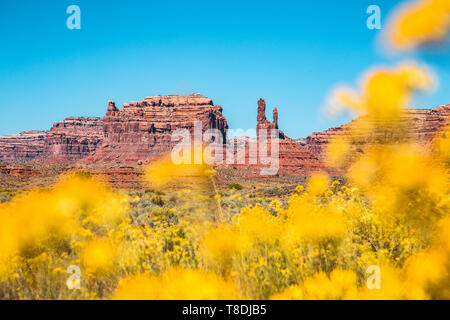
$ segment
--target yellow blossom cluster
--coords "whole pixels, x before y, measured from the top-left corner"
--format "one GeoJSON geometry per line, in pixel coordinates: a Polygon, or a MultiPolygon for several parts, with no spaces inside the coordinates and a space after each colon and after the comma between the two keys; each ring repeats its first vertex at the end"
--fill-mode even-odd
{"type": "Polygon", "coordinates": [[[436,42],[444,40],[450,28],[450,3],[446,0],[413,0],[405,3],[394,15],[393,20],[388,29],[388,38],[393,47],[399,49],[411,49],[420,45],[424,45],[430,42],[436,42]]]}

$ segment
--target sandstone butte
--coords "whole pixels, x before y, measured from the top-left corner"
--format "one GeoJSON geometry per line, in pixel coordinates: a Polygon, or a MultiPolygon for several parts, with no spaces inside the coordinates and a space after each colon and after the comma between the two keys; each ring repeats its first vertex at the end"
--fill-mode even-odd
{"type": "Polygon", "coordinates": [[[300,145],[299,143],[285,135],[278,127],[278,110],[274,107],[273,114],[273,122],[268,121],[266,117],[266,104],[264,99],[259,99],[258,103],[257,114],[256,139],[247,139],[237,138],[234,143],[237,145],[244,145],[244,159],[243,164],[232,164],[231,166],[234,168],[257,169],[257,171],[251,170],[247,171],[250,175],[260,175],[260,169],[265,167],[267,168],[271,166],[265,163],[259,156],[260,152],[261,142],[267,140],[267,151],[262,151],[262,155],[267,155],[268,161],[270,161],[271,149],[271,135],[270,131],[274,130],[278,139],[279,167],[278,174],[299,175],[305,175],[319,171],[327,171],[327,169],[318,156],[315,155],[308,151],[306,147],[300,145]],[[263,133],[268,137],[263,141],[263,133]]]}
{"type": "MultiPolygon", "coordinates": [[[[14,135],[0,137],[0,162],[9,163],[80,164],[115,164],[125,166],[147,163],[169,152],[177,142],[171,141],[171,135],[175,130],[183,128],[193,131],[195,121],[201,121],[203,131],[210,129],[218,129],[225,137],[228,129],[227,119],[223,116],[221,106],[213,104],[212,100],[199,94],[185,96],[172,95],[148,97],[138,102],[131,102],[119,109],[112,100],[108,102],[105,118],[81,117],[70,117],[60,122],[56,122],[49,131],[29,131],[14,135]]],[[[266,120],[266,105],[264,99],[258,101],[256,132],[258,137],[262,129],[275,129],[279,138],[279,174],[304,175],[316,171],[329,171],[324,163],[326,145],[336,136],[348,136],[351,129],[358,123],[371,122],[364,117],[360,117],[346,124],[313,134],[304,139],[297,141],[286,136],[278,127],[278,109],[273,109],[273,122],[266,120]]],[[[408,136],[424,144],[429,143],[450,121],[450,104],[432,109],[407,109],[402,119],[409,124],[405,131],[408,136]]],[[[392,139],[397,137],[387,137],[388,131],[368,135],[363,133],[352,140],[355,153],[362,153],[365,146],[377,143],[385,138],[392,139]]],[[[243,164],[230,164],[227,166],[253,169],[265,167],[249,149],[252,139],[245,142],[245,160],[243,164]]],[[[267,150],[270,154],[270,143],[267,150]]]]}
{"type": "Polygon", "coordinates": [[[218,129],[224,137],[228,128],[227,122],[222,113],[222,106],[214,105],[212,100],[198,94],[187,96],[180,96],[176,95],[149,97],[137,102],[131,102],[119,110],[112,101],[109,102],[106,114],[103,120],[103,142],[96,150],[81,162],[88,163],[114,163],[135,164],[152,160],[171,151],[178,142],[171,139],[174,131],[178,129],[187,129],[193,134],[194,122],[201,121],[203,132],[209,129],[218,129]]]}

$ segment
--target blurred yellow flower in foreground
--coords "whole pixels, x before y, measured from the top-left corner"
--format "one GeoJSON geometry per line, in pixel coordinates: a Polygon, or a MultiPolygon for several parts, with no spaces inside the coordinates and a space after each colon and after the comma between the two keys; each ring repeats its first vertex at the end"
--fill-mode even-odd
{"type": "Polygon", "coordinates": [[[450,2],[447,0],[415,0],[407,3],[393,16],[393,20],[388,29],[388,39],[393,46],[398,49],[411,49],[420,45],[426,44],[429,42],[436,42],[444,40],[450,29],[450,2]]]}
{"type": "Polygon", "coordinates": [[[301,285],[290,287],[284,291],[271,297],[274,300],[330,300],[353,299],[357,299],[358,295],[358,289],[356,285],[357,279],[355,272],[344,270],[334,270],[329,277],[323,272],[317,274],[313,277],[308,279],[301,285]]]}
{"type": "Polygon", "coordinates": [[[367,115],[371,118],[386,121],[396,119],[402,114],[402,110],[410,103],[411,95],[415,90],[421,90],[429,88],[433,82],[433,78],[429,70],[423,66],[408,62],[400,64],[395,68],[376,68],[368,72],[362,81],[359,93],[351,88],[341,87],[336,89],[331,96],[331,105],[335,110],[344,107],[357,112],[362,115],[367,115]]]}
{"type": "Polygon", "coordinates": [[[88,274],[92,274],[101,275],[111,270],[114,266],[116,255],[116,251],[113,244],[110,240],[106,239],[97,239],[87,243],[87,245],[83,248],[81,256],[82,258],[82,262],[85,267],[88,274]]]}
{"type": "Polygon", "coordinates": [[[240,298],[233,284],[229,283],[212,273],[206,273],[198,270],[180,269],[171,269],[159,276],[155,276],[141,275],[136,277],[121,280],[120,285],[113,299],[126,300],[136,299],[141,300],[199,300],[236,299],[240,298]]]}
{"type": "MultiPolygon", "coordinates": [[[[14,199],[9,203],[0,205],[0,240],[2,244],[0,248],[0,265],[8,266],[14,268],[11,264],[15,257],[33,257],[39,254],[48,247],[63,247],[81,235],[91,235],[92,231],[83,228],[89,225],[94,228],[100,226],[105,230],[117,223],[122,219],[128,209],[127,197],[114,193],[95,180],[75,174],[72,174],[61,178],[51,190],[33,190],[14,199]]],[[[0,274],[7,272],[5,266],[0,274]]]]}
{"type": "Polygon", "coordinates": [[[287,220],[284,229],[284,240],[291,242],[295,242],[309,240],[315,241],[325,239],[339,238],[346,232],[347,228],[345,217],[338,212],[337,208],[325,206],[320,206],[316,204],[307,197],[298,197],[291,200],[288,209],[286,210],[287,216],[287,220]]]}
{"type": "Polygon", "coordinates": [[[329,177],[325,174],[319,173],[315,173],[317,174],[314,174],[309,178],[307,186],[307,190],[313,195],[319,195],[323,193],[327,190],[330,183],[330,181],[329,177]]]}

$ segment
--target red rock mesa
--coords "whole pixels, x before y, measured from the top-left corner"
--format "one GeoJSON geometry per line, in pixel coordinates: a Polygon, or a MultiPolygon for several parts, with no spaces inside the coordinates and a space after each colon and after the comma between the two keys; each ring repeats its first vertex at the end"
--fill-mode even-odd
{"type": "Polygon", "coordinates": [[[69,117],[62,121],[54,123],[53,127],[46,133],[44,146],[42,156],[36,160],[48,163],[72,163],[77,162],[96,150],[103,142],[103,122],[101,118],[85,117],[69,117]]]}
{"type": "Polygon", "coordinates": [[[193,94],[188,96],[182,96],[174,95],[149,97],[137,102],[131,102],[119,110],[111,100],[108,104],[106,115],[103,120],[103,138],[102,145],[87,157],[83,159],[83,163],[110,163],[133,164],[148,161],[171,151],[176,142],[171,140],[174,130],[186,128],[193,133],[194,122],[201,121],[203,131],[210,129],[218,129],[225,137],[228,126],[226,120],[222,113],[222,106],[214,105],[212,100],[199,94],[193,94]]]}
{"type": "Polygon", "coordinates": [[[26,131],[21,133],[13,135],[0,137],[0,161],[7,162],[27,162],[36,158],[42,154],[44,148],[46,131],[26,131]]]}
{"type": "MultiPolygon", "coordinates": [[[[228,129],[227,119],[222,115],[222,106],[214,105],[212,100],[199,94],[185,96],[172,95],[148,97],[138,102],[131,102],[119,110],[111,100],[108,104],[105,118],[79,117],[70,117],[60,122],[56,122],[49,131],[29,131],[14,135],[0,137],[0,162],[22,163],[29,162],[70,164],[79,163],[134,165],[147,162],[166,153],[170,152],[176,142],[170,140],[174,130],[185,128],[192,132],[195,121],[201,121],[203,131],[210,129],[218,129],[225,137],[228,129]]],[[[264,99],[259,99],[257,110],[257,137],[263,130],[275,130],[279,138],[279,174],[305,175],[315,171],[328,170],[323,163],[325,147],[334,136],[339,135],[348,136],[351,128],[358,122],[370,121],[364,117],[358,118],[342,126],[314,133],[300,143],[288,137],[278,127],[278,109],[273,109],[273,122],[268,121],[266,117],[266,105],[264,99]]],[[[403,117],[405,136],[410,137],[424,144],[428,144],[450,122],[450,104],[429,110],[425,109],[411,109],[406,111],[403,117]]],[[[389,136],[389,130],[354,137],[354,154],[363,153],[366,147],[384,140],[393,141],[402,137],[389,136]]],[[[228,167],[242,167],[252,169],[260,169],[266,165],[259,160],[258,152],[249,152],[249,142],[247,141],[244,148],[245,152],[243,164],[229,163],[228,167]]],[[[267,143],[267,153],[271,154],[270,138],[267,143]]]]}

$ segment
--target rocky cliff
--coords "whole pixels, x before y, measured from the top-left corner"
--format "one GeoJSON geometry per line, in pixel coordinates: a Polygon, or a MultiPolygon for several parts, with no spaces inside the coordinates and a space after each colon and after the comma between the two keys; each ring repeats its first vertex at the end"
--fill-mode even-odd
{"type": "Polygon", "coordinates": [[[335,137],[341,137],[344,139],[350,139],[350,132],[352,136],[351,139],[354,151],[357,153],[363,153],[365,148],[368,146],[387,141],[392,143],[407,139],[413,140],[425,145],[430,143],[438,133],[442,131],[446,125],[450,124],[450,103],[433,109],[406,109],[400,121],[394,124],[384,123],[380,126],[368,118],[363,116],[355,119],[348,123],[338,127],[333,127],[321,132],[315,132],[307,137],[305,141],[299,141],[299,143],[307,148],[312,153],[322,159],[324,158],[327,144],[335,137]],[[363,130],[353,130],[356,128],[364,128],[369,126],[381,128],[368,134],[363,130]]]}
{"type": "Polygon", "coordinates": [[[101,118],[87,117],[69,117],[62,121],[56,122],[48,132],[46,132],[42,155],[36,160],[41,162],[52,163],[74,163],[90,154],[94,151],[101,145],[104,138],[103,131],[103,121],[101,118]]]}
{"type": "Polygon", "coordinates": [[[45,140],[46,131],[28,131],[17,134],[8,136],[4,136],[0,137],[0,161],[7,162],[25,162],[33,160],[40,156],[43,152],[45,140]]]}
{"type": "Polygon", "coordinates": [[[103,143],[98,149],[82,160],[86,163],[110,163],[133,164],[144,163],[171,151],[177,141],[171,141],[173,132],[178,129],[187,129],[193,133],[195,121],[201,122],[202,130],[217,129],[225,136],[228,127],[226,119],[222,114],[222,106],[214,105],[212,100],[199,94],[193,94],[188,96],[180,96],[176,95],[148,97],[138,102],[131,102],[120,109],[116,107],[114,102],[109,101],[106,114],[103,120],[103,143]]]}
{"type": "MultiPolygon", "coordinates": [[[[110,100],[104,118],[80,117],[71,117],[55,123],[49,131],[31,131],[9,136],[0,137],[0,162],[29,162],[70,164],[74,163],[91,164],[134,165],[144,163],[171,151],[176,141],[172,141],[172,135],[175,130],[183,128],[193,132],[195,122],[199,121],[203,132],[208,129],[217,129],[225,138],[228,127],[227,120],[222,114],[222,108],[218,105],[214,105],[212,100],[199,94],[186,96],[171,95],[149,97],[137,102],[131,102],[119,108],[110,100]]],[[[370,119],[361,117],[341,126],[314,133],[305,139],[294,140],[286,136],[278,125],[278,109],[273,109],[273,122],[266,119],[266,105],[264,99],[259,99],[258,104],[256,133],[259,138],[263,132],[275,131],[279,141],[279,174],[303,175],[315,171],[328,171],[323,161],[326,145],[336,136],[348,137],[351,131],[354,154],[363,153],[366,147],[378,143],[397,141],[406,138],[412,138],[426,145],[450,122],[450,104],[432,109],[412,109],[405,112],[401,122],[395,124],[404,130],[390,130],[388,126],[377,126],[383,129],[370,133],[353,130],[362,124],[373,125],[370,119]]],[[[245,151],[241,162],[224,163],[224,166],[243,168],[255,172],[269,165],[257,156],[261,146],[267,149],[266,155],[271,155],[270,137],[265,145],[255,144],[255,140],[249,139],[239,142],[245,151]]]]}

